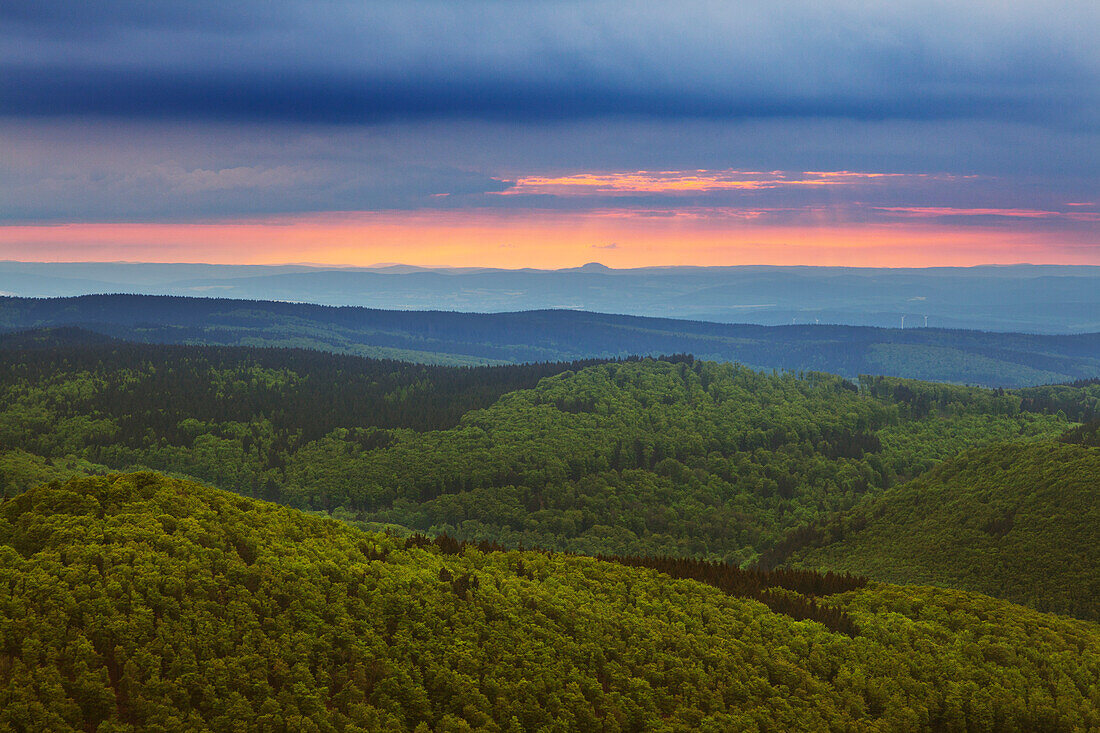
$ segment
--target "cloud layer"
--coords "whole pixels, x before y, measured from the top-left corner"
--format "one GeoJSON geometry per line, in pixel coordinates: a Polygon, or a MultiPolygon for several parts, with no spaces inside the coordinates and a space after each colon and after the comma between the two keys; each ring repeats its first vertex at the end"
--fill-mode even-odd
{"type": "MultiPolygon", "coordinates": [[[[45,242],[27,227],[46,226],[50,242],[62,246],[64,224],[229,224],[263,219],[274,228],[312,217],[374,212],[424,227],[424,237],[447,238],[447,222],[463,222],[452,236],[476,249],[475,229],[521,258],[558,237],[573,237],[572,249],[610,251],[627,263],[648,227],[690,226],[692,241],[788,241],[795,233],[872,228],[883,237],[904,229],[907,242],[932,225],[941,244],[949,231],[980,230],[987,243],[1017,232],[1028,241],[1028,252],[1006,249],[1002,261],[1034,260],[1045,235],[1054,254],[1072,249],[1074,261],[1100,257],[1100,43],[1100,4],[1060,1],[1024,5],[997,0],[872,2],[868,0],[639,3],[622,0],[485,0],[158,2],[123,0],[82,2],[0,0],[0,221],[8,253],[22,245],[32,260],[45,242]],[[538,223],[525,251],[523,220],[538,223]]],[[[177,253],[186,236],[172,229],[177,253]]]]}
{"type": "Polygon", "coordinates": [[[1076,2],[1007,3],[1000,0],[871,2],[860,0],[808,3],[795,0],[689,1],[663,4],[597,0],[534,0],[359,2],[145,2],[16,2],[0,3],[0,94],[5,115],[93,114],[163,118],[246,119],[357,123],[442,117],[539,120],[613,116],[734,119],[779,117],[925,120],[967,118],[1086,124],[1095,121],[1100,63],[1094,32],[1100,21],[1096,4],[1076,2]]]}

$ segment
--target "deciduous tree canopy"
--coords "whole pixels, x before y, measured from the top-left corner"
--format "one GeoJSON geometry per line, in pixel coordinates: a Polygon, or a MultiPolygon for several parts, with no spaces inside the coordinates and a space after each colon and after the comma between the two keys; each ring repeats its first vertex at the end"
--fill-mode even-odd
{"type": "Polygon", "coordinates": [[[674,579],[654,570],[559,554],[438,547],[355,530],[343,524],[191,483],[145,473],[81,479],[36,488],[0,503],[0,729],[65,731],[312,730],[518,731],[763,730],[1090,730],[1100,725],[1100,628],[979,596],[940,589],[871,585],[817,600],[856,619],[856,637],[786,615],[702,582],[674,579]]]}
{"type": "Polygon", "coordinates": [[[769,562],[769,566],[788,558],[794,565],[848,570],[891,582],[928,583],[987,593],[1042,609],[1100,621],[1100,448],[1058,443],[1001,445],[969,452],[830,521],[794,531],[769,562]]]}

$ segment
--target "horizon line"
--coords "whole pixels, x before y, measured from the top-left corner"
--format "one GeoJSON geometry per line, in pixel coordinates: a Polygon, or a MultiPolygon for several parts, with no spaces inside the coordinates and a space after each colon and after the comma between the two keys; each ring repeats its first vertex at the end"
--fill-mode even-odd
{"type": "Polygon", "coordinates": [[[0,264],[41,265],[136,265],[169,266],[244,267],[300,267],[321,270],[367,270],[374,271],[401,268],[414,268],[424,270],[489,270],[505,272],[537,271],[542,272],[563,272],[597,268],[621,272],[634,270],[679,269],[737,269],[760,268],[789,269],[904,270],[919,270],[948,269],[959,270],[1002,267],[1037,267],[1100,268],[1098,264],[1089,264],[1054,262],[990,262],[968,265],[877,266],[804,264],[773,264],[762,262],[731,265],[679,265],[675,264],[643,265],[632,267],[614,267],[595,261],[560,268],[520,267],[511,268],[488,265],[426,265],[401,262],[364,265],[310,262],[231,262],[136,260],[32,260],[0,259],[0,264]]]}

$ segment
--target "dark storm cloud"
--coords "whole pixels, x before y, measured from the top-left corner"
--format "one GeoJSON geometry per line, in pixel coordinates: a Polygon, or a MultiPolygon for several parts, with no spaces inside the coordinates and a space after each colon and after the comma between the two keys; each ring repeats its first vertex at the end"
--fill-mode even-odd
{"type": "MultiPolygon", "coordinates": [[[[0,222],[180,220],[306,212],[525,207],[560,211],[633,207],[659,214],[680,207],[761,210],[760,221],[792,222],[826,207],[851,220],[917,220],[897,208],[987,209],[1016,208],[1064,211],[1063,203],[1100,201],[1100,48],[1093,37],[1100,24],[1100,3],[906,0],[616,2],[557,0],[206,2],[0,0],[0,222]],[[525,176],[694,169],[757,171],[874,171],[930,174],[885,185],[713,193],[673,197],[640,193],[628,196],[495,195],[525,176]]],[[[1022,226],[1088,226],[1054,218],[1012,219],[1022,226]]],[[[968,213],[960,224],[992,219],[968,213]]]]}
{"type": "MultiPolygon", "coordinates": [[[[541,81],[477,78],[442,80],[437,78],[393,79],[356,76],[343,72],[307,72],[271,69],[250,75],[232,71],[200,72],[103,69],[37,68],[7,68],[0,83],[3,113],[20,116],[89,114],[126,117],[282,120],[291,122],[374,123],[394,120],[453,117],[514,120],[554,120],[606,116],[640,116],[664,118],[708,118],[835,117],[871,120],[890,119],[926,120],[992,117],[1039,122],[1049,116],[1053,104],[1066,104],[1045,88],[1024,94],[1013,90],[993,90],[977,96],[959,94],[956,90],[894,93],[832,92],[778,94],[752,90],[643,89],[591,79],[541,81]]],[[[1078,96],[1059,112],[1082,111],[1082,99],[1078,96]]]]}
{"type": "Polygon", "coordinates": [[[0,2],[0,113],[11,116],[94,115],[125,117],[348,123],[434,118],[561,120],[622,115],[668,119],[824,118],[932,120],[970,118],[1090,125],[1095,122],[1098,55],[1088,29],[1100,26],[1100,12],[1087,3],[1046,3],[1018,10],[1003,2],[966,2],[959,9],[935,2],[698,2],[655,4],[620,2],[266,2],[47,2],[0,2]]]}

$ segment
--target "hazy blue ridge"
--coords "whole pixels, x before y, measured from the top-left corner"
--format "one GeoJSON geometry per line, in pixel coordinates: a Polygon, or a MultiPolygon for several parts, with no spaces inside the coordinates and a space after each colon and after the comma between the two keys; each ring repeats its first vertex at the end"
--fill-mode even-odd
{"type": "Polygon", "coordinates": [[[38,328],[77,327],[102,335],[140,342],[161,343],[295,347],[409,361],[452,364],[509,363],[685,353],[704,359],[738,362],[761,369],[817,370],[853,377],[865,373],[1012,388],[1100,377],[1100,334],[1043,335],[926,328],[891,329],[829,325],[764,326],[616,315],[567,310],[548,310],[490,314],[443,311],[399,311],[265,301],[130,295],[111,295],[53,299],[0,298],[0,329],[10,332],[38,328]]]}

